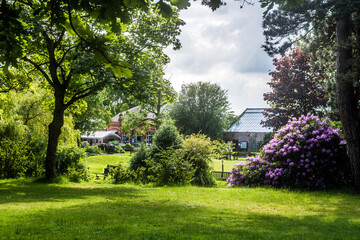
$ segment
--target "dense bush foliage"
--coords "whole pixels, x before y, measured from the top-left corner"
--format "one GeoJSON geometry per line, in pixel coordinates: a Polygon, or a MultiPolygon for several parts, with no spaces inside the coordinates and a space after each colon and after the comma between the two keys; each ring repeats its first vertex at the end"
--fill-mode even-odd
{"type": "Polygon", "coordinates": [[[8,122],[0,121],[0,178],[13,178],[25,175],[28,176],[40,176],[44,170],[44,163],[46,147],[46,143],[43,136],[23,125],[19,122],[11,121],[8,122]]]}
{"type": "Polygon", "coordinates": [[[160,127],[155,133],[153,139],[153,145],[156,152],[158,152],[162,150],[165,150],[170,147],[177,148],[179,148],[182,143],[182,139],[174,123],[171,119],[166,119],[162,125],[160,127]]]}
{"type": "Polygon", "coordinates": [[[126,169],[120,164],[114,169],[111,169],[110,172],[112,178],[114,183],[117,184],[126,183],[124,182],[129,182],[132,178],[132,173],[130,170],[126,169]]]}
{"type": "Polygon", "coordinates": [[[213,146],[209,138],[204,135],[200,134],[193,134],[185,137],[184,145],[183,150],[184,160],[190,163],[195,172],[195,175],[192,183],[196,185],[205,186],[211,186],[215,184],[215,180],[211,173],[211,167],[210,163],[212,162],[211,157],[214,151],[213,146]]]}
{"type": "Polygon", "coordinates": [[[104,152],[97,146],[86,146],[85,148],[85,152],[89,153],[90,155],[103,154],[104,152]]]}
{"type": "MultiPolygon", "coordinates": [[[[213,149],[210,139],[203,135],[199,134],[197,135],[193,134],[185,138],[185,140],[176,140],[176,144],[171,145],[164,150],[162,147],[158,147],[154,144],[153,148],[148,148],[145,144],[141,144],[132,158],[130,162],[129,170],[134,171],[141,169],[141,174],[136,174],[140,178],[142,182],[156,182],[160,184],[186,184],[190,183],[201,186],[212,186],[215,184],[215,180],[211,173],[211,166],[210,166],[213,149]],[[180,145],[181,141],[184,143],[180,145]],[[156,151],[154,154],[154,148],[156,151]]],[[[161,132],[173,136],[177,134],[168,134],[169,130],[161,132]]],[[[159,134],[162,139],[166,139],[159,134]]],[[[177,137],[170,139],[179,139],[177,137]]]]}
{"type": "Polygon", "coordinates": [[[272,140],[263,149],[261,157],[254,157],[248,158],[248,162],[237,164],[232,171],[228,181],[232,186],[241,185],[264,185],[283,186],[299,188],[324,188],[342,185],[350,182],[345,150],[340,146],[343,142],[338,130],[334,129],[330,127],[327,119],[322,121],[317,117],[309,114],[306,116],[302,116],[298,119],[295,118],[277,132],[272,140]]]}
{"type": "Polygon", "coordinates": [[[68,175],[70,180],[77,182],[81,180],[79,179],[87,180],[88,176],[87,170],[83,160],[87,157],[86,156],[85,150],[71,145],[61,145],[58,147],[57,154],[57,172],[60,174],[66,174],[68,175]]]}
{"type": "Polygon", "coordinates": [[[125,150],[120,146],[115,146],[114,153],[125,153],[125,150]]]}
{"type": "Polygon", "coordinates": [[[131,158],[129,168],[131,170],[136,170],[141,167],[146,167],[146,163],[145,160],[148,159],[149,159],[150,155],[149,149],[146,145],[145,143],[141,143],[139,147],[137,149],[133,157],[131,158]]]}
{"type": "Polygon", "coordinates": [[[153,182],[156,182],[160,184],[188,184],[193,180],[195,170],[192,166],[190,162],[189,162],[184,159],[184,152],[180,149],[167,148],[167,150],[163,150],[158,154],[158,158],[156,161],[152,160],[147,161],[148,173],[148,179],[153,182]]]}

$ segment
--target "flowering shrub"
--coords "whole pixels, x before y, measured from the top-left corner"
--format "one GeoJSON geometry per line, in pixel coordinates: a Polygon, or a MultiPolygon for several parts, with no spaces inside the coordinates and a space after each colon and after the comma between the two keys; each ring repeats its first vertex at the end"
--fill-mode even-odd
{"type": "Polygon", "coordinates": [[[298,119],[294,118],[285,126],[277,132],[272,140],[264,147],[260,157],[248,158],[248,162],[235,165],[231,175],[228,180],[231,186],[240,185],[263,185],[284,186],[302,188],[324,188],[331,186],[339,185],[347,181],[346,166],[344,157],[346,154],[340,146],[343,142],[342,138],[339,134],[339,130],[329,127],[328,119],[322,120],[312,115],[308,114],[307,116],[302,116],[298,119]]]}

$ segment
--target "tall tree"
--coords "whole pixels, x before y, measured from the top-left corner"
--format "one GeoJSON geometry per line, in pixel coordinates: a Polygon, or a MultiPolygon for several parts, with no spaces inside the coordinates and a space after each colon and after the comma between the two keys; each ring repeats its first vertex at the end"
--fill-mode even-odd
{"type": "Polygon", "coordinates": [[[305,0],[301,1],[291,0],[261,0],[263,7],[267,7],[267,16],[264,22],[265,31],[264,32],[267,38],[265,49],[271,54],[275,53],[279,50],[284,50],[291,45],[292,40],[291,36],[295,34],[308,41],[319,49],[329,44],[336,43],[336,84],[337,100],[340,118],[345,133],[353,179],[358,190],[360,190],[360,88],[359,79],[360,69],[358,65],[360,58],[360,1],[348,0],[339,1],[335,0],[305,0]],[[297,2],[303,2],[299,5],[297,2]],[[284,40],[286,37],[289,41],[284,40]],[[321,41],[327,39],[329,41],[321,41]]]}
{"type": "Polygon", "coordinates": [[[208,82],[199,82],[195,83],[183,84],[179,96],[178,101],[174,104],[170,114],[175,121],[175,123],[181,133],[187,135],[200,132],[213,139],[222,138],[224,131],[229,124],[228,120],[231,113],[229,110],[229,104],[227,96],[227,90],[222,89],[219,85],[208,82]]]}
{"type": "Polygon", "coordinates": [[[268,74],[273,78],[267,83],[272,89],[272,91],[264,94],[264,99],[272,107],[265,109],[264,114],[266,121],[263,122],[264,125],[278,129],[287,123],[289,119],[310,113],[323,116],[326,105],[325,93],[322,86],[324,82],[325,74],[325,69],[311,64],[311,58],[310,54],[304,54],[299,48],[294,48],[287,54],[283,54],[281,58],[274,58],[273,63],[276,69],[268,74]]]}
{"type": "MultiPolygon", "coordinates": [[[[85,97],[95,93],[106,85],[111,84],[121,86],[131,92],[139,91],[152,83],[147,76],[153,58],[168,59],[161,49],[173,43],[175,48],[179,48],[180,44],[176,37],[180,33],[179,26],[183,23],[179,19],[175,9],[162,0],[152,6],[151,1],[137,0],[133,1],[65,0],[23,1],[1,0],[0,11],[0,64],[6,76],[12,71],[21,67],[28,74],[36,72],[38,78],[44,81],[43,86],[52,90],[54,99],[53,119],[49,126],[47,153],[45,166],[47,179],[56,177],[56,151],[59,138],[64,121],[64,114],[66,109],[85,97]],[[160,14],[166,15],[169,19],[159,18],[160,14]],[[147,31],[147,23],[151,28],[151,32],[147,31]],[[134,19],[145,20],[141,23],[134,19]]],[[[187,7],[187,1],[177,1],[176,4],[181,7],[187,7]]]]}

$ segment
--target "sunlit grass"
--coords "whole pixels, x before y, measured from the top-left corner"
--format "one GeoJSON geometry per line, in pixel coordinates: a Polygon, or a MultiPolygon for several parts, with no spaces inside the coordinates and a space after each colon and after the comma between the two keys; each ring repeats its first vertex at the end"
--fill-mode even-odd
{"type": "MultiPolygon", "coordinates": [[[[124,154],[108,154],[91,156],[86,159],[86,165],[89,167],[90,173],[94,174],[97,173],[103,173],[105,168],[108,164],[113,165],[117,165],[120,163],[125,167],[129,166],[130,159],[132,155],[131,156],[128,152],[124,154]]],[[[230,172],[234,165],[235,164],[239,163],[241,161],[245,161],[245,158],[240,158],[237,160],[223,160],[224,167],[224,171],[226,172],[230,172]]],[[[222,169],[222,160],[214,159],[212,159],[212,166],[214,171],[221,171],[222,169]]]]}
{"type": "Polygon", "coordinates": [[[189,186],[156,187],[148,186],[86,183],[76,184],[67,183],[59,184],[47,184],[33,183],[27,180],[0,180],[0,239],[358,239],[360,235],[360,195],[337,191],[308,192],[259,188],[204,188],[189,186]]]}

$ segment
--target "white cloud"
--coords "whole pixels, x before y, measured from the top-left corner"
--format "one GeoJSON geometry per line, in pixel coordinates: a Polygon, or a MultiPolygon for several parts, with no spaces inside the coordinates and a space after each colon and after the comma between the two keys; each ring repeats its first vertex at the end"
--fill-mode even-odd
{"type": "Polygon", "coordinates": [[[266,84],[270,79],[268,72],[272,67],[271,62],[271,58],[261,49],[261,45],[264,41],[261,25],[262,17],[262,10],[258,5],[252,6],[246,6],[242,9],[239,8],[239,2],[229,2],[227,6],[222,7],[214,12],[207,7],[202,5],[198,2],[192,2],[192,6],[187,10],[182,11],[180,17],[187,23],[183,28],[180,38],[183,48],[178,51],[166,50],[172,61],[167,67],[165,71],[167,78],[171,77],[171,81],[175,89],[179,91],[183,83],[202,81],[209,81],[219,83],[223,88],[228,90],[229,101],[232,103],[232,108],[236,114],[240,114],[246,107],[265,107],[267,106],[263,99],[263,93],[269,91],[269,89],[266,84]]]}

